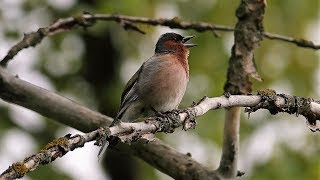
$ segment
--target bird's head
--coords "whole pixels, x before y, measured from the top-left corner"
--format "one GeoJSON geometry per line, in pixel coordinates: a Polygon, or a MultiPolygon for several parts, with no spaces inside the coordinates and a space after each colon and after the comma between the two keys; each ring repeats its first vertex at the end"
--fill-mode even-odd
{"type": "Polygon", "coordinates": [[[162,35],[161,35],[157,42],[155,50],[155,53],[163,53],[182,54],[188,54],[189,52],[188,48],[196,46],[196,44],[188,43],[187,42],[187,41],[196,36],[188,36],[184,37],[176,33],[166,33],[162,35]]]}

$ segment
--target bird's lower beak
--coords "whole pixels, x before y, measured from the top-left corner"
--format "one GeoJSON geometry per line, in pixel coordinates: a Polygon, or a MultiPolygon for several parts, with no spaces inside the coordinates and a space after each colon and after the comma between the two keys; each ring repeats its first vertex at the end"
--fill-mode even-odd
{"type": "Polygon", "coordinates": [[[188,48],[191,47],[197,46],[197,44],[190,43],[186,43],[187,41],[195,37],[194,35],[192,36],[187,36],[182,39],[182,44],[183,42],[184,46],[188,48]]]}

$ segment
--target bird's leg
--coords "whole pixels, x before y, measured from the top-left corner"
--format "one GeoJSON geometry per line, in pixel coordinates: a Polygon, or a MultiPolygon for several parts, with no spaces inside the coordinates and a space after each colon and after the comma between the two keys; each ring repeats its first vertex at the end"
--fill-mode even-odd
{"type": "Polygon", "coordinates": [[[155,134],[149,133],[145,134],[143,134],[141,138],[145,140],[146,142],[147,143],[155,141],[155,134]]]}
{"type": "Polygon", "coordinates": [[[120,120],[120,119],[115,118],[112,122],[109,127],[111,127],[119,125],[121,121],[120,120]]]}
{"type": "Polygon", "coordinates": [[[151,108],[154,112],[157,117],[156,119],[159,123],[158,124],[158,131],[161,131],[166,133],[170,133],[174,132],[174,131],[177,127],[181,126],[180,117],[179,118],[179,113],[173,112],[175,111],[160,112],[156,110],[152,107],[151,108]]]}
{"type": "Polygon", "coordinates": [[[187,108],[187,109],[178,110],[180,109],[172,110],[177,112],[179,116],[180,113],[186,113],[187,115],[187,116],[183,122],[182,123],[182,129],[186,131],[190,129],[194,129],[196,125],[196,116],[195,111],[191,108],[187,108]]]}
{"type": "MultiPolygon", "coordinates": [[[[104,153],[109,146],[112,147],[116,145],[119,141],[119,138],[115,136],[110,136],[110,132],[111,133],[109,129],[106,130],[105,128],[102,129],[106,132],[103,133],[99,132],[99,137],[95,144],[96,145],[101,146],[101,147],[98,154],[98,158],[101,159],[104,153]]],[[[119,119],[115,118],[109,126],[109,128],[115,126],[119,125],[121,121],[119,119]]]]}
{"type": "Polygon", "coordinates": [[[158,111],[153,107],[152,106],[150,107],[151,109],[157,117],[164,117],[165,115],[165,113],[158,111]]]}

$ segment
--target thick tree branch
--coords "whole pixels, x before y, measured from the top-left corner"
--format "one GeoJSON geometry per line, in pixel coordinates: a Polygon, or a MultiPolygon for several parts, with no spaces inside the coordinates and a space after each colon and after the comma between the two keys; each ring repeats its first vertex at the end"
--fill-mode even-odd
{"type": "MultiPolygon", "coordinates": [[[[219,180],[216,172],[210,170],[192,159],[191,154],[182,154],[178,156],[176,150],[162,143],[160,140],[156,139],[149,143],[142,139],[130,146],[122,144],[120,151],[140,157],[147,162],[152,162],[162,169],[158,169],[166,173],[175,179],[184,179],[215,180],[219,180]],[[158,158],[159,154],[166,158],[165,160],[158,158]]],[[[5,171],[0,176],[1,180],[21,178],[27,173],[36,169],[40,165],[44,165],[53,161],[57,158],[63,156],[70,151],[75,150],[73,149],[83,147],[86,142],[95,141],[104,131],[102,128],[83,135],[76,135],[71,137],[69,134],[64,137],[55,140],[46,145],[39,153],[26,158],[22,161],[13,164],[5,171]]]]}
{"type": "MultiPolygon", "coordinates": [[[[196,117],[203,115],[210,110],[223,108],[242,107],[247,107],[250,113],[259,109],[268,109],[272,115],[278,112],[286,112],[290,114],[303,114],[308,120],[311,117],[318,120],[320,119],[320,104],[310,99],[281,94],[276,94],[273,90],[261,91],[258,95],[233,95],[229,97],[224,96],[211,98],[205,98],[198,103],[198,105],[191,107],[180,113],[172,112],[173,115],[177,114],[177,116],[172,116],[167,113],[168,122],[164,124],[164,120],[160,120],[156,117],[145,118],[145,121],[136,123],[125,123],[123,122],[116,126],[109,128],[102,128],[83,135],[76,135],[72,137],[69,134],[64,137],[60,138],[49,143],[37,154],[28,157],[22,161],[13,164],[4,172],[0,175],[0,179],[9,179],[18,178],[35,169],[41,164],[43,165],[51,162],[76,148],[83,147],[86,142],[94,141],[98,141],[106,135],[119,137],[125,142],[131,142],[139,140],[143,135],[157,132],[166,131],[162,127],[171,125],[173,121],[181,122],[179,125],[171,128],[176,128],[188,121],[188,112],[191,112],[196,117]]],[[[220,175],[220,171],[210,171],[205,167],[193,160],[190,155],[177,154],[175,150],[155,139],[149,143],[142,139],[140,141],[129,146],[122,144],[120,151],[133,154],[141,158],[147,162],[153,162],[154,166],[176,179],[221,179],[220,175]],[[159,159],[159,154],[163,157],[159,159]]],[[[320,130],[320,126],[314,125],[314,130],[320,130]]],[[[225,130],[231,133],[235,133],[230,128],[225,130]]]]}
{"type": "Polygon", "coordinates": [[[82,106],[71,100],[34,85],[18,78],[17,76],[13,76],[4,69],[0,67],[0,98],[8,102],[16,104],[22,106],[39,113],[47,117],[54,119],[59,122],[66,125],[73,127],[82,131],[88,132],[102,126],[109,125],[113,119],[91,110],[82,106]]]}
{"type": "MultiPolygon", "coordinates": [[[[10,74],[4,69],[0,67],[0,98],[10,103],[16,104],[32,110],[40,114],[64,124],[68,125],[84,132],[92,131],[106,125],[108,125],[112,122],[112,118],[104,116],[99,113],[86,108],[68,99],[22,80],[17,77],[10,74]]],[[[124,146],[128,148],[118,148],[125,152],[130,150],[136,156],[144,160],[151,165],[167,174],[172,174],[176,175],[179,174],[180,176],[175,176],[174,178],[180,179],[185,176],[184,172],[190,169],[179,169],[182,171],[172,173],[170,169],[184,168],[189,166],[180,167],[180,162],[168,163],[172,166],[162,166],[172,159],[166,157],[167,153],[163,147],[168,147],[159,141],[155,142],[151,142],[146,145],[139,143],[134,145],[132,150],[130,146],[124,146]],[[162,159],[163,163],[159,163],[154,159],[162,159]],[[158,149],[157,152],[152,152],[153,148],[158,149]],[[140,153],[141,151],[145,151],[145,153],[140,153]]],[[[185,155],[178,152],[171,148],[170,153],[170,157],[175,156],[175,159],[185,159],[185,155]]],[[[190,158],[188,163],[199,164],[190,158]]],[[[195,172],[203,172],[203,169],[195,172]]]]}
{"type": "MultiPolygon", "coordinates": [[[[5,57],[1,60],[0,65],[3,66],[7,66],[8,62],[20,51],[25,48],[32,46],[33,47],[40,43],[42,39],[48,36],[51,36],[57,33],[68,31],[78,27],[86,27],[94,25],[96,21],[114,21],[118,23],[126,29],[134,30],[140,33],[144,34],[144,31],[139,28],[136,24],[146,24],[154,26],[165,26],[174,29],[183,29],[187,30],[190,29],[195,30],[199,32],[210,31],[220,31],[231,32],[236,30],[227,26],[211,24],[206,22],[197,22],[187,21],[180,19],[176,17],[171,19],[163,18],[151,18],[131,16],[120,15],[114,14],[91,14],[85,13],[76,17],[63,18],[59,19],[52,24],[47,27],[41,28],[34,32],[29,33],[24,35],[23,39],[18,43],[11,48],[5,57]]],[[[290,37],[283,36],[266,32],[262,32],[262,35],[266,38],[273,40],[273,39],[287,42],[295,44],[298,46],[317,50],[320,49],[320,45],[316,45],[311,41],[306,40],[302,39],[297,39],[290,37]]]]}
{"type": "MultiPolygon", "coordinates": [[[[254,60],[254,49],[259,46],[262,39],[264,30],[262,25],[265,9],[266,2],[263,0],[242,0],[236,11],[236,14],[238,21],[235,27],[236,31],[234,33],[234,44],[232,48],[227,75],[227,80],[225,84],[224,89],[227,94],[247,94],[252,92],[252,84],[249,79],[250,76],[255,78],[260,81],[261,79],[256,69],[256,66],[254,60]]],[[[238,163],[239,149],[240,109],[239,107],[233,107],[226,110],[225,122],[224,125],[223,148],[220,164],[218,170],[224,178],[236,178],[238,169],[237,166],[238,163]]]]}

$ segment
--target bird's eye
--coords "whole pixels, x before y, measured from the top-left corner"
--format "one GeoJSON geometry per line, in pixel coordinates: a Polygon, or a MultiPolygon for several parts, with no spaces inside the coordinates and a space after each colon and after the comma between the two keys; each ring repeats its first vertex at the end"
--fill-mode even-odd
{"type": "Polygon", "coordinates": [[[179,40],[176,36],[173,40],[176,42],[179,42],[179,40]]]}

